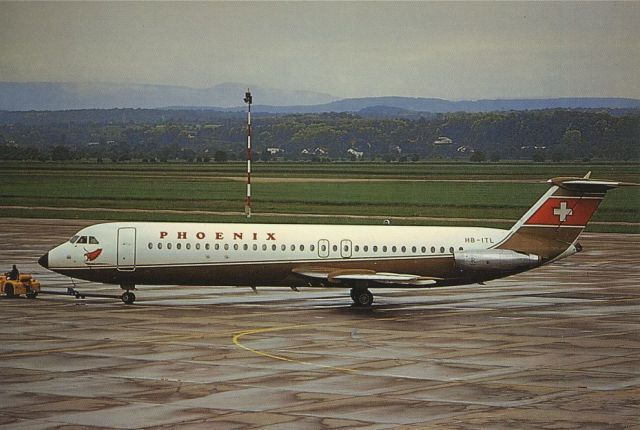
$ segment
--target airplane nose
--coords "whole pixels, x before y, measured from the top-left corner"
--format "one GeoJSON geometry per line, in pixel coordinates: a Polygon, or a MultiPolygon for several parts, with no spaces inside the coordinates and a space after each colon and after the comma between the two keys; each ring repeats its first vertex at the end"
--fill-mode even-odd
{"type": "Polygon", "coordinates": [[[38,264],[43,267],[47,269],[48,269],[49,260],[48,262],[49,257],[48,252],[47,252],[38,259],[38,264]]]}

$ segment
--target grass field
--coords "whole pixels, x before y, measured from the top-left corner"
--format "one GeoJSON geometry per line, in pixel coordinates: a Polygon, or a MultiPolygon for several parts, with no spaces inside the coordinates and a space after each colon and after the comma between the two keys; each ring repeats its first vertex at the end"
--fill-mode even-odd
{"type": "MultiPolygon", "coordinates": [[[[592,169],[593,177],[640,182],[640,170],[638,164],[564,165],[516,164],[384,163],[337,163],[333,164],[255,163],[253,171],[253,222],[322,222],[381,223],[379,218],[349,218],[345,216],[409,217],[393,221],[398,224],[449,224],[448,218],[470,218],[484,220],[456,220],[455,225],[509,226],[510,222],[500,221],[519,218],[548,187],[542,180],[555,176],[580,176],[592,169]],[[301,218],[295,214],[344,215],[336,218],[301,218]],[[261,215],[268,213],[291,214],[291,216],[261,215]],[[416,217],[431,217],[444,219],[426,220],[416,217]]],[[[240,163],[208,164],[69,164],[37,163],[15,169],[0,182],[2,216],[64,218],[192,221],[247,221],[243,215],[245,187],[243,180],[245,166],[240,163]],[[129,212],[141,209],[153,212],[129,212]],[[193,211],[205,211],[218,213],[198,213],[193,211]]],[[[640,187],[618,189],[609,194],[594,218],[596,222],[632,223],[630,225],[592,225],[590,231],[640,232],[640,187]]]]}
{"type": "MultiPolygon", "coordinates": [[[[258,176],[271,177],[351,178],[368,179],[384,178],[389,179],[426,179],[487,180],[538,179],[542,180],[557,176],[582,176],[588,171],[593,171],[594,177],[614,177],[618,180],[627,181],[640,178],[639,169],[640,165],[636,163],[600,163],[546,164],[525,162],[501,163],[467,163],[463,162],[397,163],[368,162],[348,163],[270,163],[253,163],[254,171],[258,176]]],[[[84,175],[97,170],[102,174],[129,176],[133,174],[153,176],[187,176],[194,179],[200,177],[245,176],[246,163],[236,162],[223,163],[190,164],[178,163],[148,164],[137,164],[53,163],[36,163],[31,165],[39,171],[67,175],[84,175]]]]}

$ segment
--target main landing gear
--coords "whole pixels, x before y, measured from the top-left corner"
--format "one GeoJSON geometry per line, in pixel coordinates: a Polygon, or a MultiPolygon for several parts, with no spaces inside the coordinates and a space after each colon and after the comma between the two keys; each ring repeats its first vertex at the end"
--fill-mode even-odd
{"type": "Polygon", "coordinates": [[[354,302],[354,306],[361,307],[370,307],[373,302],[373,295],[368,289],[364,288],[352,288],[350,294],[354,302]]]}
{"type": "Polygon", "coordinates": [[[126,304],[132,304],[135,302],[136,298],[135,294],[131,291],[129,291],[135,289],[135,285],[121,285],[122,289],[126,290],[121,296],[121,300],[126,304]]]}

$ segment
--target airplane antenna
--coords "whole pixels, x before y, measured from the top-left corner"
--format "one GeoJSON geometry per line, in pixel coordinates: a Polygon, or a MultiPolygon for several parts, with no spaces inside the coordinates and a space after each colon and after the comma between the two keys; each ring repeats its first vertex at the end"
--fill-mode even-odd
{"type": "Polygon", "coordinates": [[[251,112],[252,96],[248,88],[245,94],[244,102],[248,104],[247,127],[247,191],[245,205],[245,213],[248,219],[252,218],[251,217],[251,161],[252,157],[251,142],[251,112]]]}

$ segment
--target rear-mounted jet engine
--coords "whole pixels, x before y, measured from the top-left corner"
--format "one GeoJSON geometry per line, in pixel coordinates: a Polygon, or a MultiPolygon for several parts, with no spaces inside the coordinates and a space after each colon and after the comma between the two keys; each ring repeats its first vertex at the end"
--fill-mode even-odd
{"type": "Polygon", "coordinates": [[[482,250],[458,252],[454,254],[455,263],[457,268],[462,271],[511,271],[534,267],[540,265],[540,257],[536,255],[518,252],[512,250],[494,249],[482,250]]]}

